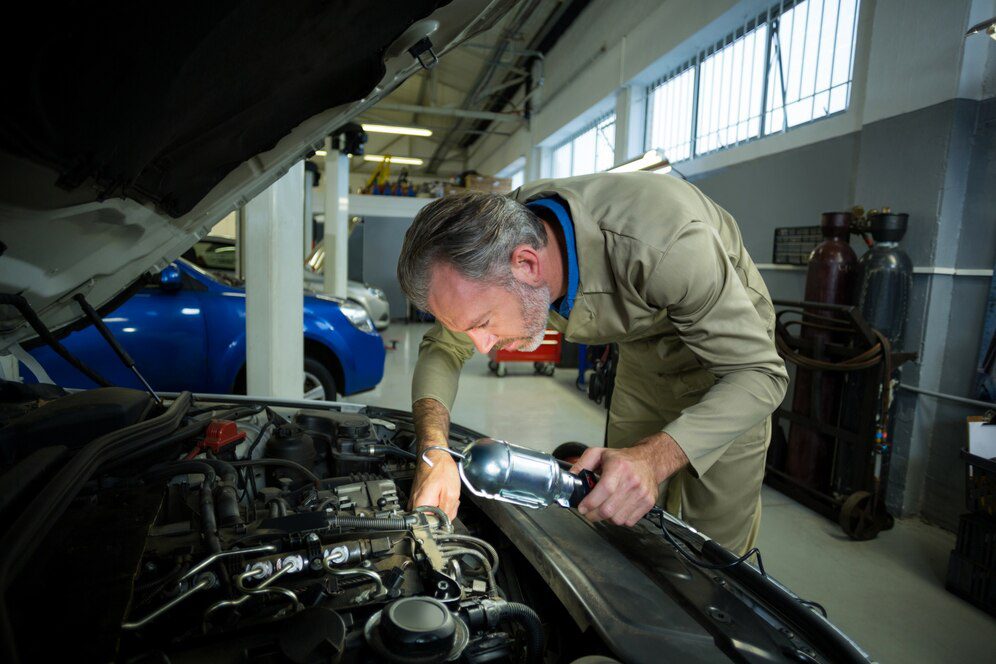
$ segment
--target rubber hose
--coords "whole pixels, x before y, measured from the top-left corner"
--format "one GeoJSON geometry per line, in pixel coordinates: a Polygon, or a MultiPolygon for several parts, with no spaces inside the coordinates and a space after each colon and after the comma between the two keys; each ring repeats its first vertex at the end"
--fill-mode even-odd
{"type": "Polygon", "coordinates": [[[321,488],[321,479],[312,471],[300,464],[289,459],[271,458],[263,458],[259,459],[247,459],[235,461],[230,463],[233,467],[256,466],[266,466],[287,468],[296,472],[307,478],[314,483],[316,488],[321,488]]]}
{"type": "Polygon", "coordinates": [[[336,528],[355,528],[371,530],[408,530],[410,526],[407,520],[402,517],[391,517],[385,518],[363,517],[333,515],[329,517],[330,526],[336,528]]]}
{"type": "Polygon", "coordinates": [[[221,546],[217,531],[217,521],[214,506],[213,494],[206,480],[200,491],[200,501],[202,521],[201,525],[203,534],[208,548],[211,553],[217,553],[221,551],[221,546]]]}
{"type": "Polygon", "coordinates": [[[238,475],[234,466],[222,459],[205,458],[196,460],[211,466],[222,480],[215,485],[214,492],[215,509],[218,521],[222,526],[231,526],[244,523],[241,515],[236,487],[238,480],[238,475]]]}
{"type": "Polygon", "coordinates": [[[501,604],[499,611],[500,619],[507,619],[514,620],[524,628],[528,636],[526,652],[526,662],[540,662],[542,657],[544,645],[544,634],[539,616],[532,608],[524,604],[513,602],[501,604]]]}
{"type": "Polygon", "coordinates": [[[204,475],[204,483],[210,485],[215,482],[217,475],[213,467],[209,464],[202,460],[185,460],[159,464],[150,468],[142,475],[142,479],[146,480],[151,479],[170,478],[184,474],[200,474],[204,475]]]}

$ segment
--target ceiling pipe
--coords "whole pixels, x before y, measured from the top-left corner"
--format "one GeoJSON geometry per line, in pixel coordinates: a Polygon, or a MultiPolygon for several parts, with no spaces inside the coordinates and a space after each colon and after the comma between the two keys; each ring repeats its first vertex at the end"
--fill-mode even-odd
{"type": "MultiPolygon", "coordinates": [[[[538,6],[541,0],[528,0],[518,6],[516,13],[505,27],[489,55],[484,66],[464,98],[460,106],[461,110],[470,111],[479,97],[482,90],[490,85],[506,50],[512,47],[510,42],[520,33],[525,23],[538,6]]],[[[438,145],[426,167],[426,172],[431,174],[436,172],[443,159],[449,152],[458,138],[462,138],[463,117],[455,116],[459,118],[452,129],[444,136],[442,142],[438,145]]],[[[472,111],[476,113],[488,111],[472,111]]],[[[473,118],[479,120],[485,118],[473,118]]]]}

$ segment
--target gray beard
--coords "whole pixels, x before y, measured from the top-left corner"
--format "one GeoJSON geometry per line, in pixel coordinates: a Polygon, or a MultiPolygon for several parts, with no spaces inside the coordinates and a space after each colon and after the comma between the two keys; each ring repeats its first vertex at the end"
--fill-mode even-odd
{"type": "Polygon", "coordinates": [[[508,340],[509,342],[521,339],[523,342],[517,350],[527,352],[535,351],[543,342],[548,321],[550,302],[550,289],[546,286],[533,287],[514,280],[510,290],[519,296],[522,314],[526,329],[526,335],[517,339],[508,340]]]}

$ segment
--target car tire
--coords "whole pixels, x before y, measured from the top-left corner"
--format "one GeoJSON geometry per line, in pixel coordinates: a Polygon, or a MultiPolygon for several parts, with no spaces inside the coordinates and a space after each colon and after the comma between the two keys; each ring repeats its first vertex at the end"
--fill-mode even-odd
{"type": "Polygon", "coordinates": [[[306,357],[304,364],[304,390],[305,398],[330,401],[334,401],[337,397],[338,392],[335,378],[329,369],[320,361],[312,357],[306,357]]]}

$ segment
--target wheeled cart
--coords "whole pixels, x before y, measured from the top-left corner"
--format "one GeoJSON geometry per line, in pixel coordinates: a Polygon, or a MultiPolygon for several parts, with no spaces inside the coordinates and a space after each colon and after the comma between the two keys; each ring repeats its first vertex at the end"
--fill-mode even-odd
{"type": "Polygon", "coordinates": [[[562,336],[559,332],[549,329],[545,331],[544,339],[536,350],[530,351],[524,351],[500,349],[492,349],[489,353],[489,369],[499,377],[507,375],[507,364],[514,362],[533,362],[534,373],[550,376],[554,375],[555,365],[560,362],[562,347],[562,336]]]}

